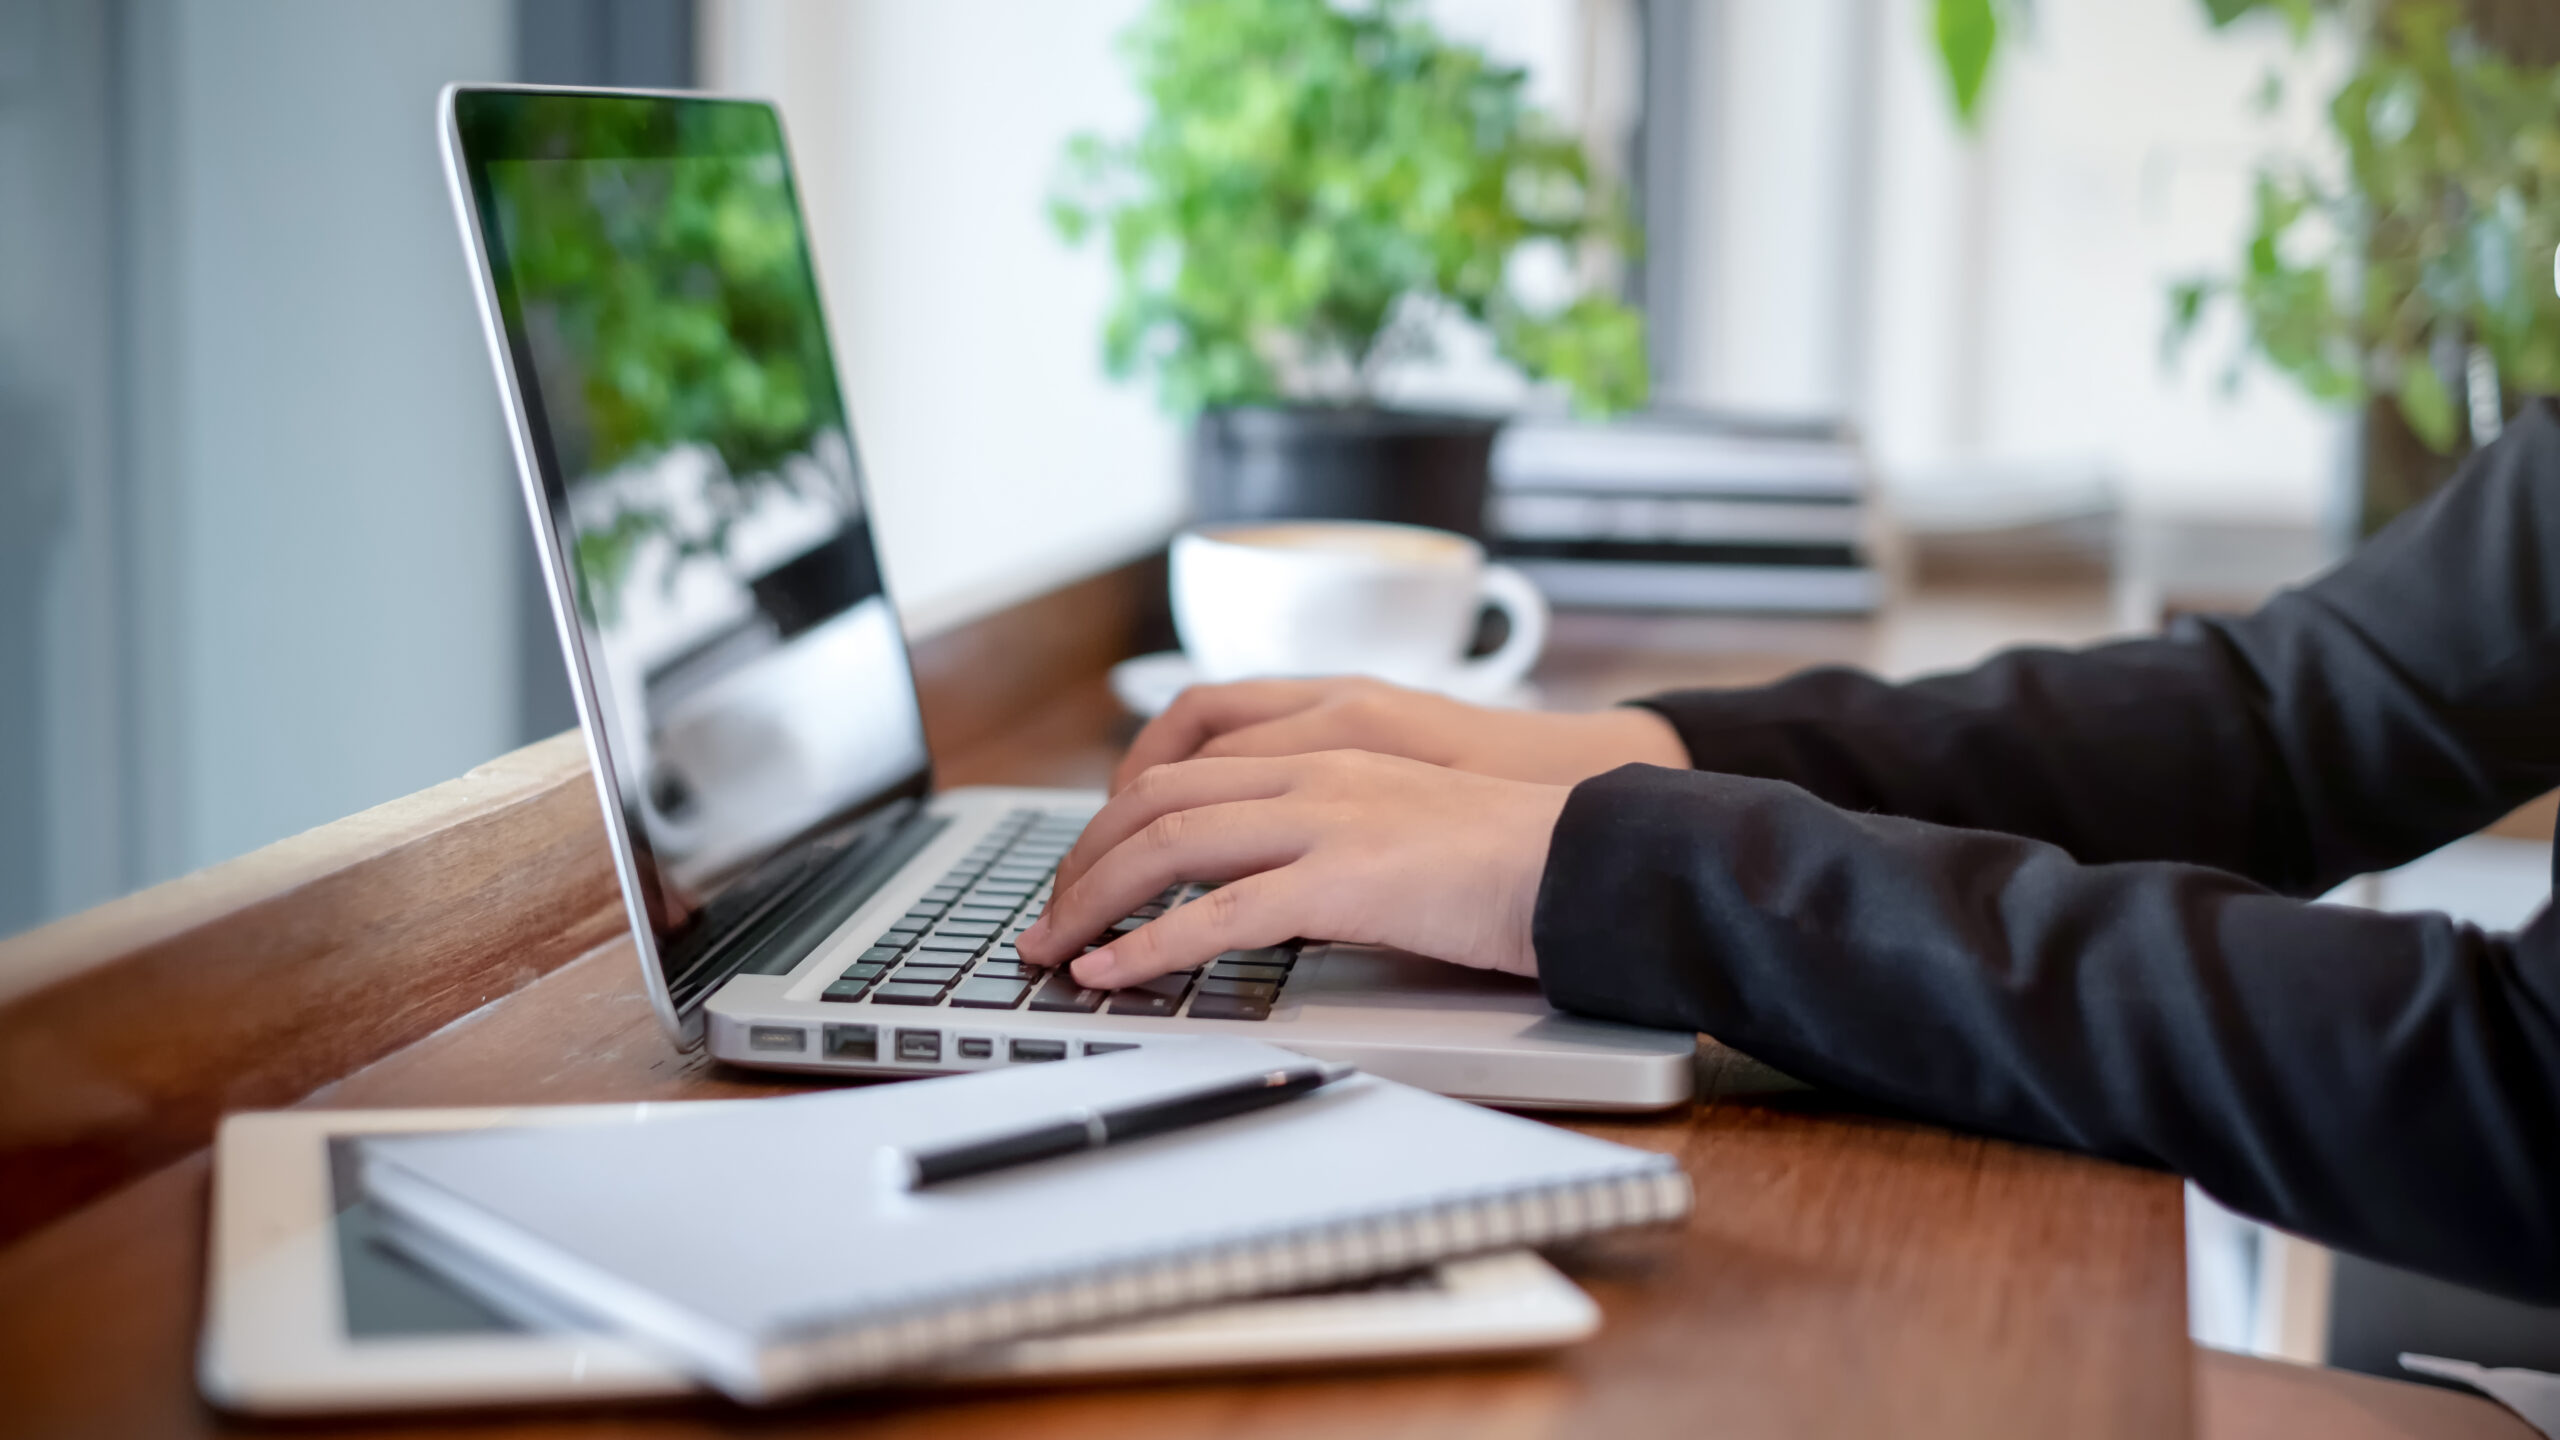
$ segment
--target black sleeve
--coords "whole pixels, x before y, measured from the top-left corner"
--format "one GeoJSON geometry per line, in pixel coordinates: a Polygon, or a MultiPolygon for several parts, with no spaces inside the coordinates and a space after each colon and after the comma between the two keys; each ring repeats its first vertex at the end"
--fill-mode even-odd
{"type": "Polygon", "coordinates": [[[1892,685],[1852,671],[1818,670],[1759,690],[1668,694],[1641,702],[1671,720],[1700,768],[1788,781],[1838,806],[2044,839],[2088,863],[2171,858],[2233,871],[2287,894],[2316,895],[2351,875],[2391,867],[2468,833],[2560,783],[2560,423],[2539,403],[2436,500],[2371,542],[2335,572],[2241,620],[2185,620],[2168,635],[2074,652],[2017,650],[1964,673],[1892,685]]]}
{"type": "Polygon", "coordinates": [[[2489,935],[2441,916],[2388,916],[2288,899],[2424,853],[2560,782],[2560,427],[2539,407],[2440,496],[2328,578],[2245,619],[2082,654],[2017,654],[1962,676],[1895,687],[1832,671],[1754,693],[1663,698],[1702,772],[1629,767],[1578,786],[1556,829],[1534,922],[1542,979],[1556,1004],[1597,1016],[1698,1028],[1796,1074],[1972,1128],[2180,1170],[2241,1210],[2359,1253],[2528,1299],[2560,1303],[2560,936],[2548,911],[2518,936],[2489,935]]]}
{"type": "Polygon", "coordinates": [[[1543,985],[1555,1005],[1592,1016],[1702,1030],[1793,1075],[1964,1127],[2180,1171],[2235,1208],[2349,1251],[2540,1303],[2560,1302],[2560,935],[2548,910],[2518,936],[2490,935],[2438,915],[2391,915],[2285,899],[2228,873],[2160,861],[2087,866],[2044,842],[1842,810],[1782,782],[1631,765],[1577,786],[1556,828],[1533,922],[1543,985]]]}

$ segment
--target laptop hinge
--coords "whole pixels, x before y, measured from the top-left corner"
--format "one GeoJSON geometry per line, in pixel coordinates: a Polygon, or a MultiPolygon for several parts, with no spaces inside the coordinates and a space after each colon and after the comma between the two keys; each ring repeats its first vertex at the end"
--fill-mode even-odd
{"type": "Polygon", "coordinates": [[[947,828],[951,819],[916,806],[902,821],[879,827],[849,843],[841,853],[819,865],[779,903],[740,932],[686,977],[681,992],[670,996],[680,1013],[739,974],[778,975],[788,973],[947,828]]]}

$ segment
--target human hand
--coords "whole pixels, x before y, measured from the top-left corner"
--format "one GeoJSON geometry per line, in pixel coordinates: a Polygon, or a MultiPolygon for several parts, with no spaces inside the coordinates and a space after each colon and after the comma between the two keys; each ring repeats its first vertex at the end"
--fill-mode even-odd
{"type": "Polygon", "coordinates": [[[1205,962],[1226,951],[1275,945],[1299,936],[1391,946],[1464,965],[1535,975],[1531,920],[1551,837],[1570,788],[1487,777],[1402,758],[1352,750],[1285,757],[1204,758],[1150,768],[1126,786],[1096,815],[1061,866],[1045,913],[1017,941],[1023,959],[1044,966],[1074,960],[1073,976],[1088,987],[1120,988],[1205,962]],[[1177,880],[1228,882],[1077,960],[1079,946],[1177,880]]]}
{"type": "Polygon", "coordinates": [[[1139,734],[1112,780],[1116,794],[1151,767],[1201,757],[1279,756],[1337,750],[1367,750],[1489,776],[1565,786],[1632,762],[1689,769],[1691,758],[1670,723],[1652,711],[1624,708],[1585,715],[1492,709],[1360,677],[1324,679],[1251,681],[1189,688],[1139,734]]]}

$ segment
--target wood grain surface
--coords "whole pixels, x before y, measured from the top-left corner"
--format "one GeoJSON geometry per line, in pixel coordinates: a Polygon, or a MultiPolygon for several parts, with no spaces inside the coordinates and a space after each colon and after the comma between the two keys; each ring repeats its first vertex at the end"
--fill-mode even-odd
{"type": "MultiPolygon", "coordinates": [[[[373,842],[335,828],[15,943],[0,965],[0,1061],[39,1101],[0,1090],[0,1153],[53,1197],[14,1213],[51,1220],[0,1252],[0,1435],[187,1436],[240,1430],[195,1399],[192,1363],[201,1300],[209,1124],[223,1108],[291,1102],[335,1106],[503,1104],[751,1095],[789,1087],[672,1050],[647,1007],[627,942],[594,943],[617,926],[599,866],[600,831],[582,767],[555,742],[476,773],[477,799],[417,797],[405,823],[372,811],[373,842]],[[179,990],[171,1017],[136,1018],[127,985],[137,975],[179,990]],[[113,1152],[85,1171],[74,1143],[84,1138],[113,1152]]],[[[1615,1237],[1561,1257],[1605,1311],[1599,1338],[1542,1360],[1040,1390],[874,1393],[763,1415],[706,1401],[608,1412],[392,1418],[290,1427],[293,1434],[557,1436],[791,1434],[1147,1440],[1161,1436],[2092,1436],[2186,1434],[2192,1417],[2179,1187],[2170,1177],[1910,1124],[1814,1095],[1743,1098],[1710,1087],[1700,1103],[1663,1117],[1587,1121],[1579,1129],[1680,1156],[1698,1189],[1698,1212],[1677,1229],[1615,1237]]],[[[1092,665],[1114,647],[1049,628],[1081,612],[1116,628],[1129,616],[1108,588],[1048,617],[1006,616],[1013,640],[918,655],[946,783],[1095,783],[1127,728],[1092,665]],[[974,710],[935,718],[935,690],[974,710]],[[1041,686],[1006,679],[1007,666],[1046,676],[1041,686]]],[[[1703,649],[1695,632],[1610,626],[1566,636],[1545,678],[1551,699],[1580,705],[1659,685],[1741,682],[1818,659],[1874,660],[1891,633],[1874,627],[1746,627],[1703,649]]]]}
{"type": "Polygon", "coordinates": [[[567,734],[504,757],[455,780],[0,944],[0,1242],[207,1143],[222,1112],[285,1105],[624,933],[621,909],[582,744],[567,734]]]}
{"type": "MultiPolygon", "coordinates": [[[[582,742],[574,733],[548,739],[438,786],[0,943],[0,1243],[204,1144],[224,1111],[285,1105],[623,933],[625,923],[582,742]]],[[[1163,582],[1161,556],[1126,565],[917,643],[912,655],[926,727],[943,783],[1102,784],[1108,773],[1107,741],[1124,723],[1104,676],[1140,640],[1163,582]]]]}
{"type": "MultiPolygon", "coordinates": [[[[595,1414],[414,1419],[343,1426],[347,1434],[535,1436],[756,1434],[973,1437],[1340,1436],[2149,1436],[2185,1434],[2189,1420],[2179,1186],[2169,1177],[1878,1117],[1808,1094],[1777,1101],[1713,1097],[1666,1117],[1579,1122],[1576,1129],[1681,1157],[1698,1191],[1697,1213],[1677,1230],[1619,1236],[1560,1257],[1605,1309],[1600,1339],[1537,1362],[1046,1390],[868,1395],[768,1416],[706,1402],[595,1414]]],[[[207,1167],[194,1156],[0,1253],[0,1432],[34,1435],[201,1435],[227,1432],[191,1391],[207,1167]]],[[[639,989],[630,953],[613,946],[556,969],[513,996],[353,1074],[309,1103],[341,1107],[541,1103],[743,1096],[787,1088],[669,1048],[639,989]]]]}

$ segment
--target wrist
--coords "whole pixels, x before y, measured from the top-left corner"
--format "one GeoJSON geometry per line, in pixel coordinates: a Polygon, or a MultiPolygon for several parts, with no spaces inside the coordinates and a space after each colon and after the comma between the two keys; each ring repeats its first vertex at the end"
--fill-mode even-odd
{"type": "Polygon", "coordinates": [[[1694,769],[1694,762],[1676,728],[1662,715],[1649,709],[1630,705],[1610,710],[1592,718],[1604,723],[1605,750],[1616,758],[1605,769],[1632,762],[1674,769],[1694,769]]]}

